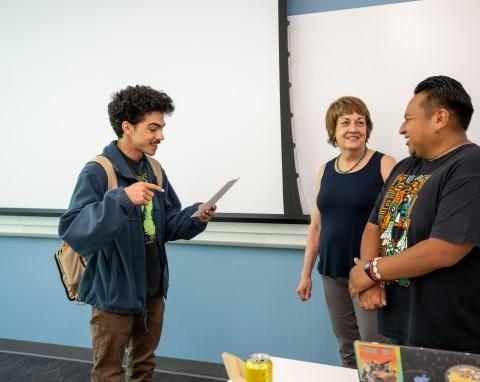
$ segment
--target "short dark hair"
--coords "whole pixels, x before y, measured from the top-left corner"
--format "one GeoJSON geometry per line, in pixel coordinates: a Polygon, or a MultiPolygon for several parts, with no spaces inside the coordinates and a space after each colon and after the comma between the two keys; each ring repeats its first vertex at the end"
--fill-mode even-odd
{"type": "Polygon", "coordinates": [[[415,95],[422,92],[426,92],[426,97],[421,106],[425,109],[426,114],[431,116],[435,109],[440,108],[445,108],[451,113],[463,129],[467,130],[471,120],[474,110],[469,94],[466,92],[461,83],[447,76],[433,76],[424,80],[417,85],[414,91],[415,95]]]}
{"type": "Polygon", "coordinates": [[[127,121],[134,125],[142,121],[147,114],[154,112],[160,112],[166,114],[170,114],[174,111],[175,107],[171,98],[166,93],[155,90],[148,86],[137,85],[135,86],[129,86],[117,92],[112,95],[111,101],[108,105],[108,111],[110,122],[116,134],[120,139],[123,135],[122,122],[127,121]]]}

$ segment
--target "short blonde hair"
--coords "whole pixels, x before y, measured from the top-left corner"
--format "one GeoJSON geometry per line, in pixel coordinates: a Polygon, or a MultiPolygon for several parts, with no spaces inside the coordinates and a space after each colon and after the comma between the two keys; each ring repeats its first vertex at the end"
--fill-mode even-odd
{"type": "Polygon", "coordinates": [[[328,143],[335,147],[337,146],[335,135],[337,123],[339,118],[344,115],[351,114],[355,112],[360,115],[364,116],[366,120],[366,126],[367,140],[368,142],[373,125],[368,108],[362,100],[356,97],[349,96],[345,96],[338,99],[331,104],[328,109],[325,118],[325,124],[328,135],[328,143]]]}

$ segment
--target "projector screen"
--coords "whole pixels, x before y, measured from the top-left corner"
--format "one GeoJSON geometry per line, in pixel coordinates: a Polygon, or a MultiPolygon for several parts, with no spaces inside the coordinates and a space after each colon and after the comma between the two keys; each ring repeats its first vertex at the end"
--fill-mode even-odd
{"type": "MultiPolygon", "coordinates": [[[[116,138],[108,120],[107,107],[111,94],[129,85],[142,84],[164,91],[174,99],[176,109],[172,116],[166,118],[165,139],[156,154],[183,204],[208,200],[228,179],[241,178],[218,204],[219,213],[264,214],[284,214],[284,188],[282,156],[279,43],[279,0],[218,0],[136,1],[50,0],[46,2],[19,0],[2,4],[0,13],[1,59],[0,125],[2,130],[2,149],[0,153],[0,169],[5,178],[0,189],[0,209],[66,209],[78,175],[87,161],[102,151],[103,147],[116,138]]],[[[296,188],[296,176],[290,178],[296,188]]]]}
{"type": "Polygon", "coordinates": [[[372,148],[394,156],[398,161],[408,155],[404,138],[398,133],[407,103],[411,99],[416,84],[431,75],[447,75],[460,81],[472,98],[473,105],[476,109],[467,134],[474,143],[480,143],[480,79],[478,67],[480,60],[480,25],[477,20],[480,13],[480,0],[424,0],[369,7],[290,16],[289,34],[291,97],[297,166],[301,188],[303,213],[309,213],[314,205],[314,187],[316,174],[321,164],[338,155],[338,150],[327,144],[327,134],[325,128],[325,113],[330,103],[341,96],[350,95],[362,98],[369,108],[374,125],[368,145],[372,148]]]}

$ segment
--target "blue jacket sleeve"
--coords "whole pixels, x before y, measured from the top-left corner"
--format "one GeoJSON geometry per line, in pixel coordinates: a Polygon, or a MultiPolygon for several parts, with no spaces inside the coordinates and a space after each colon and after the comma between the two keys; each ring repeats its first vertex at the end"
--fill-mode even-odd
{"type": "Polygon", "coordinates": [[[166,225],[166,241],[172,241],[180,239],[189,240],[205,230],[207,223],[202,222],[197,218],[191,218],[191,215],[196,212],[199,202],[182,210],[179,199],[164,173],[164,186],[166,225]]]}
{"type": "Polygon", "coordinates": [[[123,187],[118,188],[107,191],[107,179],[105,171],[98,164],[92,163],[85,166],[78,178],[67,212],[60,218],[59,229],[59,236],[81,255],[87,255],[100,249],[111,243],[117,236],[131,211],[135,207],[126,194],[123,187]]]}

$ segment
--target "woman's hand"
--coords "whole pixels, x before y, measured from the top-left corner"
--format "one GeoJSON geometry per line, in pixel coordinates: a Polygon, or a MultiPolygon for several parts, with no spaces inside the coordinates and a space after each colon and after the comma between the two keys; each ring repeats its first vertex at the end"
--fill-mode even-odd
{"type": "Polygon", "coordinates": [[[296,290],[296,292],[302,301],[306,301],[307,300],[311,297],[312,285],[312,281],[310,277],[306,278],[307,277],[303,277],[300,281],[296,290]]]}

